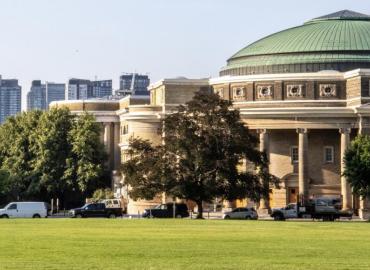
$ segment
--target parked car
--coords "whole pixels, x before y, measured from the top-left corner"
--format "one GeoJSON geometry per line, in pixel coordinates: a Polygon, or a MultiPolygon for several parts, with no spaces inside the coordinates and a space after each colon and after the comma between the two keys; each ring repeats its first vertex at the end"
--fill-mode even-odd
{"type": "MultiPolygon", "coordinates": [[[[165,203],[167,204],[162,204],[158,205],[155,207],[150,209],[146,209],[142,215],[143,217],[152,218],[170,218],[174,217],[173,205],[175,205],[172,203],[165,203]]],[[[176,203],[175,206],[175,216],[176,218],[180,218],[189,217],[189,214],[187,205],[183,203],[176,203]]]]}
{"type": "Polygon", "coordinates": [[[331,198],[316,198],[308,201],[306,205],[302,206],[295,203],[289,204],[285,207],[272,209],[271,217],[275,220],[284,220],[292,218],[305,218],[321,219],[325,221],[333,221],[342,217],[352,218],[353,212],[351,211],[341,211],[341,204],[340,200],[331,198]]]}
{"type": "Polygon", "coordinates": [[[0,209],[0,218],[39,218],[44,217],[45,219],[48,215],[46,203],[42,202],[11,202],[6,206],[2,209],[0,209]]]}
{"type": "Polygon", "coordinates": [[[105,203],[88,203],[83,206],[83,207],[70,210],[70,212],[69,213],[71,217],[78,218],[97,217],[101,217],[114,218],[122,216],[122,208],[120,208],[106,207],[105,203]]]}
{"type": "Polygon", "coordinates": [[[240,208],[236,208],[229,212],[225,212],[223,216],[224,219],[243,219],[254,220],[258,219],[258,215],[255,209],[254,208],[242,207],[238,207],[240,208]]]}

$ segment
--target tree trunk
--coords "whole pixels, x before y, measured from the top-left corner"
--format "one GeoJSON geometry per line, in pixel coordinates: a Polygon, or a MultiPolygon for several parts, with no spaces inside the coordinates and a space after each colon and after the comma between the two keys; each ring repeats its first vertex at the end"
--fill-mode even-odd
{"type": "Polygon", "coordinates": [[[199,219],[203,219],[203,206],[202,201],[197,201],[198,213],[196,218],[199,219]]]}

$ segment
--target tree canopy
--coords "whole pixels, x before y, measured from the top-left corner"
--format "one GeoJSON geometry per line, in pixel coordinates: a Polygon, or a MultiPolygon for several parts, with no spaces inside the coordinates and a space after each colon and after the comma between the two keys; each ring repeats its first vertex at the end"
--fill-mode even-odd
{"type": "Polygon", "coordinates": [[[93,116],[86,113],[80,116],[75,116],[67,109],[53,109],[49,111],[32,111],[23,113],[13,117],[9,117],[5,123],[0,126],[0,169],[7,175],[6,185],[0,185],[0,194],[6,190],[7,200],[23,200],[30,199],[47,200],[58,197],[64,204],[76,200],[81,200],[81,197],[91,194],[96,188],[105,186],[105,169],[104,165],[106,158],[103,145],[100,141],[100,127],[94,120],[93,116]]]}
{"type": "Polygon", "coordinates": [[[163,140],[163,145],[154,146],[148,141],[137,138],[132,138],[128,152],[129,160],[123,164],[122,169],[125,176],[125,180],[131,187],[130,195],[134,198],[140,198],[149,199],[162,192],[175,197],[194,201],[198,206],[199,217],[202,217],[202,202],[210,202],[217,197],[228,200],[243,199],[247,197],[257,201],[261,198],[268,196],[268,189],[266,183],[277,183],[277,179],[268,173],[266,155],[257,150],[258,140],[241,121],[239,110],[233,109],[230,101],[220,99],[218,95],[212,93],[198,92],[191,101],[178,107],[177,111],[165,117],[161,131],[164,135],[163,140]],[[244,169],[240,168],[244,163],[244,169]]]}
{"type": "Polygon", "coordinates": [[[345,164],[345,169],[343,173],[353,190],[353,193],[359,196],[366,197],[370,198],[370,137],[367,135],[359,135],[352,141],[350,145],[345,154],[344,160],[345,164]]]}

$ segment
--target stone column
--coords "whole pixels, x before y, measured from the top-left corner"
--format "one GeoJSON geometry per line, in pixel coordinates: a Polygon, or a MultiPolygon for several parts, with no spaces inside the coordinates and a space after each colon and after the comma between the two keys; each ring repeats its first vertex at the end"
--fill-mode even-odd
{"type": "Polygon", "coordinates": [[[105,127],[104,123],[99,123],[100,127],[101,125],[100,141],[100,142],[104,144],[104,137],[105,131],[105,127]]]}
{"type": "Polygon", "coordinates": [[[359,217],[364,220],[370,220],[369,199],[362,197],[360,198],[359,211],[359,217]]]}
{"type": "MultiPolygon", "coordinates": [[[[266,130],[267,129],[260,129],[256,131],[259,135],[259,151],[261,152],[265,152],[268,157],[268,149],[269,143],[268,139],[268,134],[266,130]]],[[[269,210],[270,210],[269,199],[269,194],[267,198],[263,198],[260,200],[259,209],[258,209],[260,214],[268,214],[269,210]]],[[[269,191],[269,183],[262,183],[267,190],[267,194],[269,191]]],[[[267,168],[266,168],[267,170],[269,169],[267,168]]],[[[263,181],[262,178],[261,181],[263,181]]]]}
{"type": "Polygon", "coordinates": [[[299,189],[299,199],[300,203],[304,204],[308,199],[308,182],[309,178],[308,173],[308,140],[307,129],[300,128],[296,130],[299,135],[298,157],[298,169],[299,175],[298,179],[299,189]]]}
{"type": "Polygon", "coordinates": [[[351,129],[349,128],[341,128],[339,131],[341,135],[341,149],[340,153],[341,167],[341,186],[342,204],[343,210],[353,209],[352,208],[352,200],[351,189],[347,181],[346,177],[342,175],[345,169],[344,156],[346,151],[349,146],[350,140],[350,135],[351,129]]]}
{"type": "Polygon", "coordinates": [[[113,157],[112,150],[112,133],[111,129],[112,127],[112,123],[108,122],[110,123],[104,123],[104,143],[107,155],[108,155],[108,160],[107,164],[110,171],[112,168],[112,163],[113,159],[111,158],[113,157]]]}
{"type": "Polygon", "coordinates": [[[121,162],[121,149],[119,145],[120,143],[120,123],[118,122],[116,123],[114,123],[114,170],[119,170],[119,169],[121,162]]]}

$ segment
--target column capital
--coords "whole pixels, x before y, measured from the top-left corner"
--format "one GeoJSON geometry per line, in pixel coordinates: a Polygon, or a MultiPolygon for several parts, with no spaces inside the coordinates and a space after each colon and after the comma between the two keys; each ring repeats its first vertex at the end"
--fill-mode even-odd
{"type": "Polygon", "coordinates": [[[296,131],[298,134],[301,133],[308,133],[308,129],[306,128],[297,128],[296,131]]]}
{"type": "Polygon", "coordinates": [[[339,128],[339,133],[344,134],[350,134],[351,132],[351,128],[345,127],[347,128],[339,128]]]}
{"type": "Polygon", "coordinates": [[[267,133],[267,129],[258,129],[256,130],[257,134],[266,134],[267,133]]]}

